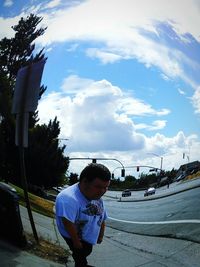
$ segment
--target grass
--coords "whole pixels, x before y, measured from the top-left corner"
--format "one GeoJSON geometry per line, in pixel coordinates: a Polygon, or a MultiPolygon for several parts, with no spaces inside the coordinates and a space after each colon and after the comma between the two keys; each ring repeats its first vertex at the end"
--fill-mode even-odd
{"type": "MultiPolygon", "coordinates": [[[[54,202],[44,199],[31,193],[28,193],[30,205],[32,210],[41,214],[49,217],[54,218],[55,216],[53,209],[54,205],[54,202]]],[[[25,202],[24,193],[23,189],[17,186],[12,184],[12,185],[16,190],[18,194],[19,198],[19,204],[25,206],[25,202]]]]}
{"type": "Polygon", "coordinates": [[[187,176],[187,179],[194,179],[200,177],[200,171],[197,172],[197,173],[190,175],[187,176]]]}

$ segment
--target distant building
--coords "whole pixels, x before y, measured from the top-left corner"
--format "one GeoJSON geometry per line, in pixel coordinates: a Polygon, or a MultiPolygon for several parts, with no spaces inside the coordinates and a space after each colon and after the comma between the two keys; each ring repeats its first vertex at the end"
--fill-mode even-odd
{"type": "Polygon", "coordinates": [[[191,162],[181,165],[177,173],[177,177],[178,176],[183,173],[190,174],[188,173],[192,173],[190,172],[194,170],[196,171],[200,170],[200,162],[198,161],[195,161],[191,162]]]}

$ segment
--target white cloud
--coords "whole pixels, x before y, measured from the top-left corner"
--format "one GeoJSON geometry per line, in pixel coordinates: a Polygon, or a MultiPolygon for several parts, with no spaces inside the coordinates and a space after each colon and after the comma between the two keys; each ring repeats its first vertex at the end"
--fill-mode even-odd
{"type": "MultiPolygon", "coordinates": [[[[106,80],[96,81],[81,78],[75,75],[71,75],[64,80],[62,87],[62,93],[51,93],[40,101],[39,108],[39,116],[42,122],[47,122],[51,118],[57,117],[61,124],[61,136],[72,137],[71,144],[71,151],[86,151],[90,152],[101,151],[119,151],[132,150],[142,148],[145,146],[145,140],[144,136],[136,131],[137,127],[129,115],[134,113],[135,116],[139,116],[155,114],[160,112],[149,108],[149,104],[141,103],[141,101],[130,96],[127,97],[120,88],[113,85],[106,80]],[[131,111],[129,109],[125,109],[125,105],[128,101],[135,104],[131,111]]],[[[159,129],[164,126],[164,121],[155,121],[150,128],[159,129]]]]}
{"type": "Polygon", "coordinates": [[[79,44],[77,43],[75,43],[71,45],[67,50],[67,52],[72,52],[76,51],[77,47],[78,49],[79,44]]]}
{"type": "MultiPolygon", "coordinates": [[[[198,160],[200,155],[199,149],[200,143],[196,135],[185,136],[183,132],[179,132],[174,136],[169,138],[163,135],[157,134],[151,137],[145,137],[145,146],[137,152],[137,150],[123,151],[101,151],[89,153],[90,152],[78,152],[70,153],[70,157],[110,158],[110,159],[115,158],[119,160],[126,166],[131,166],[146,165],[155,167],[160,168],[161,164],[161,156],[163,157],[162,161],[163,169],[170,170],[174,168],[177,169],[183,164],[187,162],[182,156],[185,151],[189,156],[191,161],[198,160]],[[153,155],[152,153],[156,154],[157,156],[153,155]]],[[[87,162],[85,160],[72,162],[71,160],[69,170],[78,173],[87,164],[87,162]]],[[[110,160],[111,161],[104,161],[100,162],[107,165],[112,172],[116,168],[121,166],[114,161],[110,160]]],[[[137,177],[138,173],[137,173],[135,168],[127,168],[126,171],[126,175],[131,174],[137,177]]],[[[115,177],[120,177],[120,169],[115,171],[115,177]]],[[[140,171],[145,173],[145,169],[141,167],[140,171]]],[[[70,139],[68,143],[68,147],[70,143],[70,139]]]]}
{"type": "MultiPolygon", "coordinates": [[[[48,25],[45,35],[40,38],[40,44],[47,45],[58,42],[69,42],[74,44],[69,47],[68,51],[72,52],[77,49],[80,41],[93,41],[90,49],[86,49],[86,54],[93,58],[97,58],[104,64],[113,63],[122,59],[136,59],[147,67],[155,66],[161,70],[162,79],[171,81],[175,78],[179,77],[196,89],[191,100],[198,114],[200,114],[200,90],[193,78],[189,77],[184,65],[190,66],[192,70],[196,70],[200,67],[182,52],[162,42],[157,28],[158,22],[168,22],[184,43],[188,45],[190,41],[186,33],[190,34],[199,41],[199,27],[200,21],[198,2],[194,0],[181,0],[171,1],[161,0],[141,1],[131,0],[111,0],[107,1],[97,0],[84,1],[79,5],[75,6],[68,4],[67,8],[58,6],[59,1],[49,1],[50,14],[45,4],[36,5],[13,18],[0,18],[1,29],[0,38],[13,36],[12,26],[18,22],[21,16],[26,17],[29,12],[35,12],[44,18],[43,23],[48,25]],[[149,31],[157,37],[156,41],[150,38],[149,31]]],[[[167,150],[172,153],[164,158],[164,168],[172,168],[176,162],[176,167],[181,164],[183,150],[191,144],[191,161],[200,158],[200,146],[196,136],[186,136],[181,131],[171,138],[157,133],[151,137],[147,137],[142,133],[142,129],[154,131],[165,128],[166,120],[154,120],[153,124],[140,123],[136,124],[134,118],[140,119],[149,116],[165,116],[171,111],[164,107],[157,110],[152,105],[134,97],[123,93],[120,87],[114,86],[107,80],[95,81],[91,79],[84,79],[72,74],[64,80],[62,86],[62,93],[50,93],[41,99],[39,105],[39,112],[40,122],[47,122],[57,116],[61,127],[61,137],[70,138],[67,147],[67,152],[73,155],[86,156],[95,155],[105,157],[116,157],[127,164],[134,164],[138,162],[158,164],[158,158],[146,158],[144,153],[153,152],[163,156],[167,150]]]]}
{"type": "Polygon", "coordinates": [[[86,52],[87,56],[88,56],[92,58],[96,58],[100,59],[103,64],[112,63],[118,61],[123,58],[123,57],[117,54],[112,53],[110,52],[104,51],[94,48],[88,48],[86,52]]]}
{"type": "Polygon", "coordinates": [[[17,16],[12,18],[7,18],[5,19],[1,17],[0,18],[0,26],[1,24],[0,33],[0,39],[4,38],[5,37],[10,38],[14,36],[14,32],[12,28],[11,28],[12,26],[17,24],[20,18],[21,17],[17,16]]]}
{"type": "Polygon", "coordinates": [[[110,40],[119,33],[118,39],[121,39],[120,34],[123,33],[123,36],[130,33],[128,29],[136,27],[143,28],[156,32],[157,32],[154,25],[155,17],[157,21],[167,21],[172,24],[174,29],[178,34],[182,35],[186,33],[191,33],[199,41],[199,30],[198,26],[200,21],[199,14],[199,9],[197,9],[197,5],[195,0],[177,0],[172,3],[165,0],[153,0],[149,1],[143,0],[139,1],[133,0],[118,0],[117,2],[114,0],[105,1],[99,0],[91,0],[82,3],[78,6],[72,7],[65,10],[60,10],[56,12],[51,16],[46,17],[48,24],[50,25],[48,33],[45,38],[49,38],[48,37],[56,26],[57,28],[57,32],[55,32],[55,40],[59,41],[61,37],[60,33],[63,32],[63,39],[79,38],[86,37],[84,38],[100,39],[104,40],[106,39],[110,40]],[[60,28],[59,25],[72,25],[74,26],[67,29],[60,28]],[[185,12],[187,16],[182,16],[183,12],[185,12]],[[77,19],[81,21],[81,23],[77,23],[77,19]],[[180,6],[182,11],[180,13],[180,6]]]}
{"type": "Polygon", "coordinates": [[[61,0],[53,0],[49,2],[45,7],[46,8],[53,8],[59,6],[59,5],[61,2],[61,0]]]}
{"type": "MultiPolygon", "coordinates": [[[[161,70],[163,74],[163,78],[180,78],[191,85],[195,89],[197,84],[189,75],[183,66],[186,64],[195,69],[199,68],[196,63],[187,57],[184,53],[177,49],[168,46],[160,37],[157,28],[159,22],[168,23],[183,41],[188,43],[190,40],[186,34],[190,33],[196,40],[200,40],[199,33],[200,15],[197,1],[193,0],[178,0],[173,2],[164,0],[153,0],[149,1],[143,0],[138,1],[134,0],[118,0],[117,2],[113,0],[106,1],[98,0],[92,0],[81,2],[73,1],[65,6],[58,0],[52,0],[46,5],[52,8],[57,7],[54,11],[50,12],[44,8],[44,5],[40,5],[30,8],[29,12],[35,11],[44,18],[43,23],[48,26],[46,33],[37,40],[43,45],[47,45],[53,42],[80,41],[91,41],[100,42],[104,48],[98,46],[98,48],[93,47],[87,50],[86,54],[91,57],[100,59],[103,64],[111,63],[123,59],[136,59],[147,67],[155,66],[161,70]],[[155,40],[151,39],[147,32],[153,33],[158,38],[155,40]],[[188,14],[184,17],[182,14],[188,14]],[[182,11],[180,13],[180,6],[182,11]]],[[[4,25],[8,24],[12,25],[9,19],[3,20],[4,25]]],[[[10,36],[10,30],[6,33],[10,36]]],[[[4,31],[1,36],[7,32],[4,31]]]]}
{"type": "Polygon", "coordinates": [[[195,113],[200,114],[200,85],[195,91],[194,95],[191,97],[192,103],[195,109],[195,113]]]}
{"type": "Polygon", "coordinates": [[[166,121],[164,120],[157,120],[153,122],[152,125],[148,125],[143,123],[139,124],[138,124],[134,127],[138,130],[141,129],[145,129],[151,131],[159,130],[164,128],[166,125],[166,121]]]}
{"type": "MultiPolygon", "coordinates": [[[[70,5],[62,6],[49,14],[41,5],[41,16],[44,17],[43,23],[48,26],[46,33],[37,40],[41,45],[49,45],[53,42],[75,42],[76,44],[80,41],[94,41],[97,47],[86,48],[86,55],[92,58],[97,58],[104,64],[112,63],[124,59],[131,59],[139,61],[148,68],[154,66],[161,70],[163,79],[171,80],[180,78],[195,89],[197,82],[190,76],[185,67],[186,65],[197,72],[200,67],[183,52],[177,48],[170,46],[164,41],[157,28],[160,23],[168,23],[178,36],[176,38],[188,44],[190,40],[186,34],[190,33],[195,38],[199,41],[199,30],[197,26],[200,22],[199,12],[197,8],[197,4],[195,0],[179,0],[172,3],[165,0],[138,1],[134,0],[121,0],[117,1],[111,0],[107,1],[93,0],[89,0],[75,5],[75,1],[70,5]],[[156,40],[152,39],[147,32],[150,32],[156,36],[156,40]],[[182,12],[186,11],[187,17],[180,15],[180,5],[182,12]]],[[[58,1],[52,1],[48,4],[54,4],[57,8],[58,1]]],[[[71,48],[76,49],[77,45],[71,48]]]]}
{"type": "Polygon", "coordinates": [[[162,73],[161,76],[165,81],[169,81],[170,80],[169,77],[162,73]]]}
{"type": "Polygon", "coordinates": [[[120,100],[119,103],[119,109],[121,110],[128,115],[136,116],[134,115],[140,116],[144,116],[155,115],[159,116],[168,115],[170,112],[170,110],[164,108],[160,110],[156,110],[150,105],[143,102],[145,101],[130,97],[126,97],[126,98],[120,100]]]}
{"type": "Polygon", "coordinates": [[[81,93],[80,92],[85,90],[90,86],[93,81],[94,80],[90,79],[80,78],[79,76],[75,75],[71,75],[64,79],[64,80],[62,84],[61,89],[65,92],[69,94],[77,93],[77,92],[81,93]]]}
{"type": "Polygon", "coordinates": [[[11,7],[13,5],[13,1],[11,0],[5,0],[4,2],[4,6],[7,7],[11,7]]]}
{"type": "Polygon", "coordinates": [[[178,88],[178,92],[182,95],[185,95],[186,94],[185,91],[180,88],[178,88]]]}
{"type": "MultiPolygon", "coordinates": [[[[142,133],[142,129],[155,131],[163,128],[166,124],[166,120],[156,120],[150,125],[138,123],[137,125],[127,111],[123,108],[125,103],[130,102],[134,103],[135,116],[147,116],[143,110],[151,110],[149,116],[160,113],[146,104],[141,102],[140,100],[125,94],[119,87],[113,86],[110,82],[105,80],[97,81],[82,78],[75,75],[71,75],[64,80],[62,87],[62,93],[50,93],[41,99],[38,107],[39,111],[40,123],[47,122],[56,116],[60,122],[61,130],[61,138],[68,138],[66,152],[68,156],[73,157],[88,157],[117,158],[127,166],[141,164],[155,166],[159,167],[160,161],[155,157],[151,157],[146,153],[151,152],[164,156],[164,168],[169,169],[174,167],[178,168],[180,164],[183,164],[182,159],[182,154],[190,144],[191,148],[191,159],[196,160],[200,152],[197,148],[200,147],[197,136],[193,135],[187,136],[181,131],[174,136],[170,137],[157,133],[150,137],[146,136],[142,133]]],[[[71,162],[69,171],[77,172],[88,163],[84,162],[80,163],[71,162]]],[[[115,161],[108,164],[111,170],[118,166],[115,161]]]]}

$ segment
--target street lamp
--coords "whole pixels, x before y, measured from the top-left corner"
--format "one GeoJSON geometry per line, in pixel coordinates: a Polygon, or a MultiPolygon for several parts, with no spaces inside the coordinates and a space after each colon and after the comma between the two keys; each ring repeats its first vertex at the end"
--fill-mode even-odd
{"type": "Polygon", "coordinates": [[[159,156],[158,154],[152,153],[148,153],[146,154],[150,154],[160,158],[161,160],[160,169],[162,172],[163,161],[163,157],[159,156]]]}

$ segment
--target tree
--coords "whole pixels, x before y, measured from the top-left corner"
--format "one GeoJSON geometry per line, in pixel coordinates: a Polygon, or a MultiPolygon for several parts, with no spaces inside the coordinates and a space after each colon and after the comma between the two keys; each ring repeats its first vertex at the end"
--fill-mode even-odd
{"type": "Polygon", "coordinates": [[[38,24],[41,22],[42,18],[37,16],[31,13],[27,18],[21,18],[17,25],[13,26],[12,28],[15,32],[15,36],[9,39],[4,37],[0,42],[0,72],[6,74],[10,82],[14,82],[16,78],[18,70],[22,67],[27,65],[30,62],[36,62],[44,58],[43,49],[38,52],[35,56],[34,54],[35,44],[32,42],[40,36],[44,34],[46,28],[37,28],[38,24]]]}
{"type": "Polygon", "coordinates": [[[11,99],[12,101],[11,85],[6,75],[2,73],[0,73],[0,177],[4,178],[6,181],[11,177],[13,173],[12,162],[11,158],[16,154],[16,148],[14,145],[15,125],[14,118],[11,114],[11,103],[12,105],[11,99]]]}
{"type": "Polygon", "coordinates": [[[72,185],[78,182],[78,174],[74,173],[71,172],[69,178],[69,185],[72,185]]]}
{"type": "Polygon", "coordinates": [[[37,185],[48,189],[54,186],[64,183],[64,178],[66,178],[64,175],[67,170],[69,163],[69,159],[63,155],[65,150],[66,146],[59,147],[59,140],[58,138],[60,131],[59,123],[56,117],[52,122],[51,119],[48,125],[38,125],[30,130],[30,138],[29,146],[26,151],[26,162],[28,182],[31,184],[37,185]]]}
{"type": "Polygon", "coordinates": [[[130,188],[134,189],[135,187],[136,182],[136,178],[135,177],[131,175],[127,175],[125,178],[124,183],[125,188],[130,188]]]}
{"type": "MultiPolygon", "coordinates": [[[[31,62],[36,62],[44,57],[43,50],[40,50],[38,54],[34,55],[35,44],[32,42],[44,33],[45,28],[36,29],[41,20],[43,19],[32,14],[25,18],[21,18],[18,24],[12,27],[15,32],[14,38],[3,38],[0,42],[0,128],[1,132],[0,137],[0,148],[2,149],[0,153],[0,173],[3,179],[8,180],[14,176],[19,177],[19,171],[18,152],[14,144],[15,128],[15,122],[14,118],[11,114],[12,98],[14,91],[14,86],[18,70],[31,62]]],[[[30,116],[30,124],[32,128],[37,121],[37,113],[30,116]]],[[[41,87],[40,92],[40,97],[46,88],[41,87]]]]}
{"type": "MultiPolygon", "coordinates": [[[[14,87],[18,70],[23,67],[40,60],[44,58],[43,48],[36,54],[34,41],[45,32],[46,28],[39,28],[38,25],[41,22],[42,18],[30,13],[28,17],[20,19],[17,25],[13,26],[12,28],[15,32],[14,38],[3,38],[0,42],[0,161],[0,179],[9,180],[14,182],[20,185],[20,174],[18,150],[14,143],[15,129],[15,122],[14,117],[11,113],[12,98],[14,91],[14,87]]],[[[63,178],[68,167],[68,158],[63,156],[65,146],[59,148],[58,136],[60,132],[59,123],[56,118],[53,122],[51,120],[48,125],[35,125],[38,121],[38,116],[37,112],[30,115],[29,128],[29,140],[30,146],[26,152],[26,159],[28,183],[31,183],[48,187],[51,185],[57,185],[63,178]]],[[[40,89],[40,98],[46,89],[43,85],[40,89]]]]}
{"type": "Polygon", "coordinates": [[[111,179],[110,185],[109,188],[113,190],[118,190],[125,187],[123,185],[124,183],[124,181],[121,181],[120,178],[115,178],[114,175],[111,179]]]}

